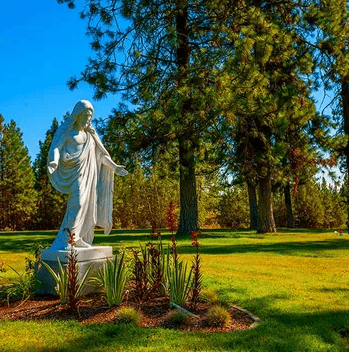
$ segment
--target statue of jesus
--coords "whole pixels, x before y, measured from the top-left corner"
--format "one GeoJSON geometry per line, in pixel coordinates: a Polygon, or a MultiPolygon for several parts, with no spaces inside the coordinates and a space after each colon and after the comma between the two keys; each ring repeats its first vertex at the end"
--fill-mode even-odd
{"type": "Polygon", "coordinates": [[[115,164],[99,138],[91,123],[93,112],[93,106],[89,101],[81,100],[75,106],[72,112],[58,129],[55,134],[49,151],[47,167],[50,181],[58,191],[69,195],[66,212],[57,236],[49,250],[63,250],[69,248],[67,232],[63,229],[68,228],[75,236],[76,247],[91,247],[94,236],[95,225],[104,227],[104,233],[109,234],[112,227],[113,193],[113,185],[114,173],[123,176],[128,175],[124,166],[115,164]]]}

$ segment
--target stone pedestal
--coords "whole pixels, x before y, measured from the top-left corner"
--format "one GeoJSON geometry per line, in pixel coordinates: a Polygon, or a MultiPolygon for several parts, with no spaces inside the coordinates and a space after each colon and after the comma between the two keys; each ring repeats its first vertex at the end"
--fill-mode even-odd
{"type": "MultiPolygon", "coordinates": [[[[109,259],[113,259],[112,251],[112,247],[108,246],[93,246],[89,248],[76,248],[77,254],[78,252],[79,279],[83,276],[92,263],[93,265],[90,276],[95,276],[104,263],[109,259]]],[[[61,250],[55,251],[48,249],[46,249],[41,251],[41,260],[48,264],[57,274],[58,270],[58,263],[57,259],[58,257],[64,269],[67,266],[69,250],[61,250]]],[[[42,283],[42,285],[38,291],[39,294],[51,294],[56,295],[55,288],[56,284],[53,278],[44,265],[40,265],[37,269],[39,279],[42,283]]],[[[84,294],[91,293],[97,291],[97,288],[91,284],[87,284],[84,291],[84,294]]]]}

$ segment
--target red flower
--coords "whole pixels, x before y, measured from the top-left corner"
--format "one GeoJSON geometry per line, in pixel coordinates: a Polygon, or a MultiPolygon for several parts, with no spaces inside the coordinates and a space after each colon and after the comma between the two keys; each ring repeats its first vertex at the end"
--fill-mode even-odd
{"type": "Polygon", "coordinates": [[[76,246],[76,243],[74,239],[75,235],[76,234],[69,233],[69,237],[68,244],[70,244],[72,246],[76,246]]]}
{"type": "Polygon", "coordinates": [[[190,231],[191,238],[192,240],[192,244],[193,246],[197,246],[198,248],[199,244],[198,240],[199,232],[197,231],[190,231]]]}

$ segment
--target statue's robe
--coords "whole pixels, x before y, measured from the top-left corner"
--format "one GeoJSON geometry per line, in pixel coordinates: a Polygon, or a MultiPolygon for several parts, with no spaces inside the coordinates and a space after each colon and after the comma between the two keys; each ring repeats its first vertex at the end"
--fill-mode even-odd
{"type": "Polygon", "coordinates": [[[113,191],[114,173],[112,169],[103,164],[103,158],[111,158],[93,128],[86,132],[87,138],[81,150],[75,153],[69,153],[65,148],[70,129],[66,122],[57,131],[51,145],[48,158],[48,164],[54,160],[54,151],[57,147],[60,155],[58,167],[49,176],[51,183],[58,191],[69,195],[66,212],[58,234],[50,249],[55,250],[64,249],[68,247],[68,233],[63,229],[68,228],[71,232],[75,234],[75,242],[81,239],[86,243],[91,245],[94,237],[94,229],[96,225],[104,228],[105,234],[109,234],[112,227],[113,191]]]}

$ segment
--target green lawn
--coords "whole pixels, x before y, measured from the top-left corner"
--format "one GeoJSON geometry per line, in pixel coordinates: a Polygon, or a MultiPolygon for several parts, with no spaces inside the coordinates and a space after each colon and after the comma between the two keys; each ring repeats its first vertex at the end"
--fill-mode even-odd
{"type": "MultiPolygon", "coordinates": [[[[340,238],[332,230],[317,231],[280,229],[278,233],[261,236],[247,230],[209,230],[199,237],[205,285],[218,291],[223,299],[248,309],[263,320],[255,329],[241,332],[223,333],[188,333],[165,329],[143,329],[111,324],[82,325],[76,322],[51,321],[43,322],[0,321],[0,351],[175,351],[286,351],[349,351],[349,255],[349,235],[340,238]]],[[[24,260],[34,243],[38,241],[53,241],[54,232],[20,232],[16,233],[0,233],[0,260],[23,272],[24,260]]],[[[104,236],[100,230],[96,232],[95,245],[112,245],[115,250],[136,246],[149,240],[148,230],[136,230],[132,231],[114,230],[110,236],[104,236]]],[[[190,261],[195,251],[189,239],[178,239],[179,250],[182,257],[190,261]]],[[[9,282],[16,277],[10,269],[5,273],[0,273],[3,282],[9,282]]],[[[170,241],[170,235],[164,231],[164,243],[170,241]]]]}

